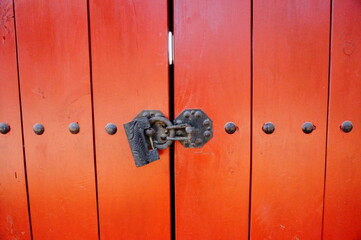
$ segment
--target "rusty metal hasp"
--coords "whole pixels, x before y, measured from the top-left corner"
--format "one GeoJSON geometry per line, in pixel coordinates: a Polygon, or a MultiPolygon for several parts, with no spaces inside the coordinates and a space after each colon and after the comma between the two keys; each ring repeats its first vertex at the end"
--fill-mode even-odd
{"type": "Polygon", "coordinates": [[[213,137],[212,125],[212,121],[201,109],[186,109],[175,119],[173,123],[169,120],[158,110],[142,110],[131,122],[124,124],[125,130],[135,163],[137,167],[143,166],[160,158],[158,151],[168,148],[174,141],[179,141],[185,148],[200,148],[213,137]]]}

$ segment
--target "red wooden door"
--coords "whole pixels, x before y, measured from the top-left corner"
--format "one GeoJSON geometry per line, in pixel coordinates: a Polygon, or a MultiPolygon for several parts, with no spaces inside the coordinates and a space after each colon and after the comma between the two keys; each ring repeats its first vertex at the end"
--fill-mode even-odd
{"type": "Polygon", "coordinates": [[[326,183],[324,214],[324,240],[348,239],[353,240],[360,239],[361,235],[361,183],[360,179],[361,173],[361,163],[360,138],[361,130],[360,126],[361,120],[361,65],[360,61],[361,57],[361,2],[353,0],[333,0],[332,28],[331,49],[330,96],[327,156],[326,183]],[[347,133],[341,130],[340,127],[346,121],[351,121],[353,126],[352,131],[347,133]]]}
{"type": "Polygon", "coordinates": [[[168,85],[167,30],[167,1],[163,0],[150,1],[146,0],[135,1],[105,0],[90,0],[90,20],[94,109],[96,155],[99,202],[100,239],[170,239],[170,220],[169,149],[161,153],[162,160],[141,168],[136,168],[122,124],[132,120],[142,109],[158,109],[167,115],[169,110],[168,85]],[[105,130],[105,126],[110,123],[117,125],[117,134],[109,135],[105,130]]]}
{"type": "Polygon", "coordinates": [[[176,142],[175,149],[175,195],[176,239],[247,239],[248,233],[249,190],[250,170],[250,105],[251,99],[250,68],[251,12],[249,1],[228,1],[226,5],[223,1],[184,0],[175,1],[174,12],[175,59],[174,66],[174,98],[175,117],[187,108],[201,108],[213,121],[213,138],[200,149],[185,148],[176,142]],[[233,122],[238,126],[238,130],[232,135],[228,135],[224,130],[224,125],[228,122],[233,122]]]}
{"type": "Polygon", "coordinates": [[[20,106],[18,85],[16,44],[13,5],[11,0],[0,2],[0,83],[0,122],[3,128],[4,124],[9,125],[10,131],[5,131],[0,134],[0,204],[0,239],[30,239],[31,234],[29,221],[26,182],[24,167],[23,148],[21,119],[20,106]]]}
{"type": "Polygon", "coordinates": [[[206,240],[260,239],[355,240],[361,237],[360,153],[358,149],[361,93],[360,72],[361,3],[357,0],[291,0],[287,1],[247,0],[218,1],[214,0],[68,0],[58,1],[36,0],[0,0],[0,131],[0,234],[0,239],[153,239],[206,240]],[[159,151],[161,160],[136,168],[123,126],[143,110],[161,110],[169,119],[179,115],[183,109],[202,109],[213,121],[213,138],[201,148],[186,148],[176,142],[174,148],[159,151]],[[167,50],[167,30],[174,30],[174,65],[168,67],[167,50]],[[236,124],[236,130],[232,135],[225,132],[225,125],[229,122],[236,124]],[[347,133],[339,125],[350,120],[354,127],[347,133]],[[36,123],[41,123],[45,131],[36,133],[33,128],[36,123]],[[304,122],[309,122],[309,132],[302,130],[304,122]],[[70,123],[74,130],[80,125],[80,131],[69,132],[70,123]]]}
{"type": "Polygon", "coordinates": [[[320,239],[322,230],[322,219],[325,157],[328,86],[330,12],[330,3],[322,0],[296,1],[278,1],[254,0],[253,5],[253,127],[252,160],[251,231],[251,239],[320,239]],[[267,122],[272,122],[276,128],[273,134],[265,134],[262,130],[262,126],[267,122]],[[306,122],[314,123],[315,129],[312,133],[305,134],[300,127],[306,122]]]}
{"type": "Polygon", "coordinates": [[[18,51],[20,85],[24,128],[24,140],[30,203],[31,220],[34,239],[98,239],[96,194],[92,126],[91,95],[88,40],[87,9],[86,1],[71,0],[57,1],[17,0],[15,4],[15,10],[18,51]],[[69,132],[68,127],[73,121],[80,125],[80,131],[77,135],[69,132]],[[37,123],[42,124],[45,131],[40,135],[35,134],[32,127],[37,123]]]}

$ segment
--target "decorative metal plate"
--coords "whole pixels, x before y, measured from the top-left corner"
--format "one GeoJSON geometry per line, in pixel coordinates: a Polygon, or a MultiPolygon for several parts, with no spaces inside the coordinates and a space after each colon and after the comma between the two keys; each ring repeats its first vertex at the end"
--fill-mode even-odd
{"type": "Polygon", "coordinates": [[[199,148],[209,141],[213,136],[213,126],[212,128],[213,123],[211,119],[200,109],[186,109],[175,119],[174,123],[175,125],[186,124],[191,126],[191,133],[188,133],[184,130],[177,130],[175,133],[175,138],[182,137],[187,137],[190,139],[184,140],[180,140],[180,142],[184,147],[189,148],[199,148]]]}

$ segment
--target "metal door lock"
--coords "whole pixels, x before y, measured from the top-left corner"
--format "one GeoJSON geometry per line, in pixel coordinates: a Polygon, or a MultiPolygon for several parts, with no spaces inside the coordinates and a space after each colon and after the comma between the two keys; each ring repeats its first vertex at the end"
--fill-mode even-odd
{"type": "Polygon", "coordinates": [[[186,109],[174,120],[174,124],[169,120],[158,110],[142,110],[131,122],[124,124],[125,131],[129,142],[134,160],[137,167],[143,166],[160,158],[158,151],[168,148],[174,141],[179,141],[185,148],[200,148],[213,137],[212,120],[200,109],[186,109]]]}

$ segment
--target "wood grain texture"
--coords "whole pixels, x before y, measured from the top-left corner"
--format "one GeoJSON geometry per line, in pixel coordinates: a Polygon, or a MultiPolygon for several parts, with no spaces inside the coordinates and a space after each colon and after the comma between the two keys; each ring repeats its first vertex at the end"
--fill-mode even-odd
{"type": "Polygon", "coordinates": [[[331,81],[327,157],[327,168],[324,219],[324,234],[323,239],[328,240],[334,240],[343,239],[356,240],[361,238],[361,159],[360,138],[361,130],[360,126],[361,122],[361,51],[361,2],[357,0],[334,0],[333,5],[331,51],[331,81]],[[341,123],[346,120],[351,121],[354,127],[352,131],[348,133],[344,133],[340,128],[341,123]]]}
{"type": "Polygon", "coordinates": [[[0,3],[0,110],[0,122],[9,124],[11,129],[9,133],[5,134],[0,134],[0,146],[1,151],[0,158],[0,239],[30,239],[30,226],[29,222],[24,165],[22,141],[22,134],[18,85],[15,35],[13,5],[11,0],[2,0],[0,3]]]}
{"type": "Polygon", "coordinates": [[[170,206],[169,165],[169,150],[161,151],[160,160],[138,168],[135,165],[123,126],[143,110],[157,109],[168,115],[169,102],[168,93],[167,26],[167,0],[140,0],[136,1],[126,0],[90,0],[91,41],[93,72],[94,110],[95,126],[96,154],[98,168],[99,204],[101,239],[150,239],[170,239],[170,206]],[[114,135],[108,135],[104,129],[110,121],[118,126],[118,132],[114,135]]]}
{"type": "Polygon", "coordinates": [[[175,117],[185,109],[194,108],[202,109],[213,121],[213,138],[200,149],[183,148],[179,143],[175,143],[176,232],[176,238],[180,240],[205,239],[211,240],[232,239],[247,239],[248,233],[248,226],[250,155],[250,43],[251,35],[250,22],[251,18],[250,1],[239,1],[233,0],[226,3],[214,0],[207,1],[199,0],[179,0],[175,2],[175,27],[174,31],[175,41],[175,78],[174,82],[175,108],[175,117]],[[238,127],[238,131],[232,135],[227,134],[224,129],[224,125],[229,121],[234,121],[238,127]]]}
{"type": "Polygon", "coordinates": [[[328,81],[329,34],[330,24],[330,2],[321,0],[309,0],[277,1],[255,0],[253,4],[253,90],[253,134],[251,234],[251,239],[321,239],[324,178],[328,81]],[[270,135],[264,133],[261,128],[265,122],[274,122],[276,131],[270,135]],[[312,122],[317,128],[310,134],[305,134],[301,129],[302,124],[307,121],[312,122]]]}
{"type": "Polygon", "coordinates": [[[85,0],[48,1],[44,0],[15,0],[19,59],[20,79],[23,114],[25,145],[31,213],[34,239],[98,239],[97,224],[95,179],[92,127],[91,97],[87,21],[87,5],[85,0]],[[71,135],[67,126],[72,122],[78,122],[80,126],[80,133],[71,135]],[[42,123],[45,127],[44,135],[35,135],[32,128],[35,123],[42,123]]]}

